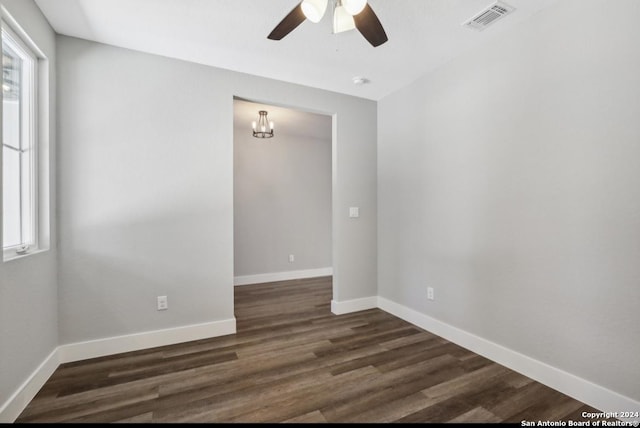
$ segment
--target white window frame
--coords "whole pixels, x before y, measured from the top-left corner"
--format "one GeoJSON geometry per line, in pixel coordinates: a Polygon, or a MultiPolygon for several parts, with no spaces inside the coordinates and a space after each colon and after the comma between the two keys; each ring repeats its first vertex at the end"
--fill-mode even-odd
{"type": "Polygon", "coordinates": [[[21,211],[30,210],[30,217],[28,222],[21,218],[21,242],[18,246],[5,247],[3,242],[3,260],[5,261],[35,252],[39,249],[39,196],[38,191],[39,185],[39,162],[38,155],[39,149],[38,126],[38,56],[13,27],[3,18],[0,24],[2,32],[2,42],[6,40],[17,53],[28,60],[23,63],[29,65],[29,70],[22,72],[21,85],[20,134],[22,155],[26,151],[30,151],[27,163],[21,164],[21,168],[27,166],[28,171],[23,171],[20,179],[21,185],[21,211]],[[28,193],[27,199],[22,197],[23,193],[28,193]],[[27,185],[21,184],[28,181],[27,185]]]}

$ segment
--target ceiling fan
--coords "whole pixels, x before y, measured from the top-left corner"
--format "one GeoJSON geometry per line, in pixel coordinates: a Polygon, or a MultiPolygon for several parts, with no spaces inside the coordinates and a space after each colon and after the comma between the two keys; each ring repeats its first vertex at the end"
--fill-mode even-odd
{"type": "MultiPolygon", "coordinates": [[[[375,13],[365,0],[331,0],[333,4],[333,34],[353,29],[357,29],[369,42],[374,47],[380,46],[388,40],[386,33],[375,13]]],[[[319,23],[326,11],[329,0],[302,0],[273,30],[267,37],[272,40],[280,40],[296,28],[307,19],[314,23],[319,23]]]]}

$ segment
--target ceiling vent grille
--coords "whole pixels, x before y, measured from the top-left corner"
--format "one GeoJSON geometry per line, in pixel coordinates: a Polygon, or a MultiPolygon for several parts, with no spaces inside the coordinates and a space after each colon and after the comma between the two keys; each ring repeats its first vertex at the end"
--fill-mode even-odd
{"type": "Polygon", "coordinates": [[[503,2],[498,1],[479,13],[462,25],[478,31],[483,30],[501,18],[513,12],[516,9],[503,2]]]}

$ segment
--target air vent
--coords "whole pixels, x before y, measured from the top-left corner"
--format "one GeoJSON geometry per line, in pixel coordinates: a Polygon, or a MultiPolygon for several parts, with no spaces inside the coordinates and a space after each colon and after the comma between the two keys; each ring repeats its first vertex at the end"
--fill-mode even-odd
{"type": "Polygon", "coordinates": [[[498,1],[476,15],[471,19],[463,24],[466,27],[479,31],[483,30],[501,18],[509,14],[515,10],[512,6],[510,6],[503,2],[498,1]]]}

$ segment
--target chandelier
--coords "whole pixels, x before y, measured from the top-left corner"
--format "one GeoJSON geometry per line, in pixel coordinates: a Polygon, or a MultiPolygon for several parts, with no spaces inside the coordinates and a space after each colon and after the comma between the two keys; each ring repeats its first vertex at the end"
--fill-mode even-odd
{"type": "Polygon", "coordinates": [[[274,121],[269,121],[267,116],[268,112],[261,109],[259,112],[259,118],[257,122],[256,121],[252,121],[253,137],[258,138],[272,138],[274,135],[274,121]]]}

